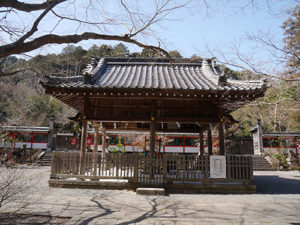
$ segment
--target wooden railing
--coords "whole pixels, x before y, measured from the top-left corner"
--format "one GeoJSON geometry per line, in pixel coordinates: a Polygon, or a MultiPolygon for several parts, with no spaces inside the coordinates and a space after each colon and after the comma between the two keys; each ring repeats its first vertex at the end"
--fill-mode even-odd
{"type": "Polygon", "coordinates": [[[253,179],[252,159],[251,156],[240,156],[230,155],[226,156],[226,178],[220,179],[214,179],[210,178],[210,155],[203,156],[182,154],[178,155],[174,154],[164,154],[151,157],[150,155],[146,156],[142,154],[121,154],[117,153],[111,154],[107,154],[104,159],[101,154],[97,154],[95,159],[93,153],[86,153],[83,161],[80,163],[79,152],[53,152],[52,159],[51,178],[82,178],[94,180],[105,179],[128,179],[129,182],[145,184],[165,184],[175,182],[199,182],[203,183],[222,182],[236,182],[251,183],[253,179]]]}

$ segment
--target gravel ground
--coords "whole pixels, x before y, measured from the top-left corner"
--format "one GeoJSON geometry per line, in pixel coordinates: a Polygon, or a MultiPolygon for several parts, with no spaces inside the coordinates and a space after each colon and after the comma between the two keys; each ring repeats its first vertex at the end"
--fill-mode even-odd
{"type": "Polygon", "coordinates": [[[50,171],[49,167],[30,167],[23,168],[28,177],[34,178],[29,188],[17,198],[13,201],[5,205],[0,209],[0,213],[16,213],[71,218],[66,224],[182,224],[300,224],[300,172],[259,171],[254,174],[258,192],[257,194],[228,194],[224,195],[200,194],[171,194],[168,196],[140,196],[131,191],[94,190],[82,189],[73,189],[49,188],[47,182],[49,178],[50,171]]]}

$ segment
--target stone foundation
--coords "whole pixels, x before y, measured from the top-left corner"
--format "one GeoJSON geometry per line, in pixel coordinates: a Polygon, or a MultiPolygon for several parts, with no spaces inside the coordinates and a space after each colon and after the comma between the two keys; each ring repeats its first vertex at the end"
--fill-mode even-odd
{"type": "Polygon", "coordinates": [[[129,182],[107,181],[106,182],[94,181],[82,181],[78,180],[74,181],[53,179],[50,179],[48,182],[50,187],[65,188],[73,188],[96,189],[124,190],[131,190],[135,191],[139,188],[161,188],[165,189],[165,193],[187,193],[222,194],[252,194],[256,193],[256,185],[250,184],[194,184],[180,183],[158,184],[141,184],[137,185],[129,182]]]}

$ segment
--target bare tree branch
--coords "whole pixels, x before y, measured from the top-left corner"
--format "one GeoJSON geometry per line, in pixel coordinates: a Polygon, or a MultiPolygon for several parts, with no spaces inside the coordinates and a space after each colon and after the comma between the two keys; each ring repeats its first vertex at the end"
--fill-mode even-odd
{"type": "Polygon", "coordinates": [[[134,44],[140,47],[150,49],[154,51],[162,52],[164,55],[168,56],[168,52],[165,50],[159,47],[151,45],[147,45],[140,42],[134,39],[130,38],[128,34],[124,35],[125,36],[99,34],[90,32],[86,32],[79,35],[76,34],[72,35],[67,35],[63,36],[51,34],[42,36],[35,39],[31,41],[26,42],[19,46],[16,42],[8,45],[0,46],[0,58],[6,57],[13,54],[19,54],[25,52],[31,51],[41,47],[47,44],[54,44],[73,43],[77,43],[81,41],[90,39],[101,40],[112,40],[125,42],[134,44]]]}
{"type": "MultiPolygon", "coordinates": [[[[155,10],[151,12],[152,16],[148,17],[139,12],[132,12],[125,4],[122,0],[121,4],[130,18],[129,26],[125,25],[129,28],[129,32],[126,34],[111,34],[107,32],[107,34],[98,26],[101,25],[104,29],[107,24],[114,26],[124,25],[124,22],[119,20],[102,15],[105,20],[102,22],[84,20],[79,18],[62,15],[53,8],[59,4],[67,0],[55,0],[49,1],[39,4],[33,4],[23,3],[16,0],[10,1],[4,0],[0,5],[0,7],[12,7],[12,9],[21,10],[27,12],[32,6],[32,11],[37,10],[44,10],[34,21],[34,22],[30,29],[21,37],[21,32],[16,33],[16,28],[3,25],[5,22],[9,24],[10,21],[4,17],[0,25],[0,29],[10,35],[10,39],[16,39],[16,41],[0,46],[0,58],[4,58],[13,54],[19,54],[37,49],[48,44],[62,44],[77,43],[84,40],[94,39],[95,40],[110,40],[131,43],[143,48],[147,48],[157,52],[160,52],[166,56],[168,56],[168,52],[163,49],[158,41],[158,46],[151,45],[143,43],[136,38],[137,34],[142,34],[146,32],[146,30],[152,31],[151,26],[164,19],[170,12],[182,7],[187,4],[185,3],[169,7],[171,0],[157,1],[155,6],[155,10]],[[77,30],[72,32],[70,35],[58,34],[52,34],[60,23],[66,20],[73,21],[82,24],[92,25],[99,28],[100,32],[84,32],[78,35],[77,30]],[[54,14],[57,19],[54,24],[54,28],[47,34],[39,36],[38,29],[39,24],[43,21],[50,11],[54,14]],[[34,35],[37,36],[30,40],[28,39],[34,35]],[[142,15],[146,18],[141,18],[142,15]]],[[[88,4],[92,4],[90,0],[88,4]]],[[[78,9],[74,6],[74,10],[78,9]]],[[[4,72],[0,75],[4,76],[4,72]]],[[[15,70],[11,73],[14,74],[15,70]]]]}
{"type": "Polygon", "coordinates": [[[38,30],[38,26],[41,21],[47,14],[50,10],[51,10],[57,5],[63,1],[64,0],[56,0],[52,1],[46,9],[35,21],[31,29],[24,35],[18,40],[15,43],[19,44],[24,42],[24,41],[38,30]]]}
{"type": "MultiPolygon", "coordinates": [[[[217,58],[218,62],[222,64],[238,68],[244,70],[252,72],[262,77],[265,77],[270,79],[274,79],[292,82],[297,81],[299,82],[300,80],[296,78],[297,79],[273,75],[260,69],[255,59],[249,56],[249,54],[242,54],[240,44],[236,44],[236,43],[231,46],[227,46],[228,49],[230,49],[230,53],[225,54],[224,52],[217,50],[213,49],[213,50],[208,46],[206,46],[207,52],[213,57],[217,58]],[[233,57],[228,57],[229,55],[233,55],[233,57]]],[[[278,51],[275,47],[268,45],[268,47],[270,47],[278,51]]],[[[283,56],[276,58],[278,60],[283,58],[283,56]]],[[[262,44],[266,45],[266,42],[262,44]]],[[[261,63],[260,61],[261,65],[263,65],[262,61],[261,63]]],[[[279,48],[279,47],[274,44],[275,46],[279,48]]]]}
{"type": "Polygon", "coordinates": [[[106,24],[106,20],[105,22],[98,23],[100,22],[90,22],[82,20],[76,18],[72,18],[60,15],[57,13],[52,9],[51,8],[51,12],[56,16],[62,20],[64,19],[67,20],[74,21],[80,23],[92,25],[96,25],[94,26],[106,24]]]}
{"type": "MultiPolygon", "coordinates": [[[[14,8],[14,9],[26,12],[30,12],[35,11],[46,9],[48,8],[50,4],[52,4],[53,1],[46,1],[42,3],[38,4],[33,4],[21,2],[17,0],[4,0],[0,1],[0,7],[5,7],[14,8]]],[[[59,0],[59,2],[62,2],[67,0],[59,0]]]]}
{"type": "Polygon", "coordinates": [[[281,47],[276,45],[274,42],[268,35],[264,34],[264,37],[260,36],[250,35],[248,35],[248,39],[254,41],[255,41],[270,47],[273,48],[273,49],[283,53],[286,55],[289,55],[294,56],[300,63],[300,58],[298,54],[292,51],[289,51],[281,47]]]}
{"type": "MultiPolygon", "coordinates": [[[[176,9],[184,7],[187,3],[185,4],[175,6],[171,8],[166,8],[170,0],[167,0],[167,1],[160,5],[157,5],[156,7],[155,14],[152,16],[153,17],[146,22],[143,22],[143,26],[139,29],[135,31],[136,32],[130,34],[130,37],[136,36],[137,34],[142,32],[147,28],[151,26],[152,24],[156,23],[161,20],[168,15],[169,12],[176,9]]],[[[141,17],[139,17],[141,21],[142,21],[141,17]]]]}
{"type": "Polygon", "coordinates": [[[25,67],[27,68],[23,68],[7,72],[5,72],[1,70],[0,71],[0,78],[3,77],[11,76],[14,75],[30,70],[37,74],[39,74],[39,72],[37,72],[37,70],[32,67],[25,67]]]}

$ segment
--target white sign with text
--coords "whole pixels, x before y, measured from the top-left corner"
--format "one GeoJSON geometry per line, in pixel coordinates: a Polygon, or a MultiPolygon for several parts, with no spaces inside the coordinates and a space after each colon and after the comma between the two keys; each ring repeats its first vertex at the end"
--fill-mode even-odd
{"type": "Polygon", "coordinates": [[[224,156],[210,156],[210,178],[226,178],[226,157],[224,156]]]}

